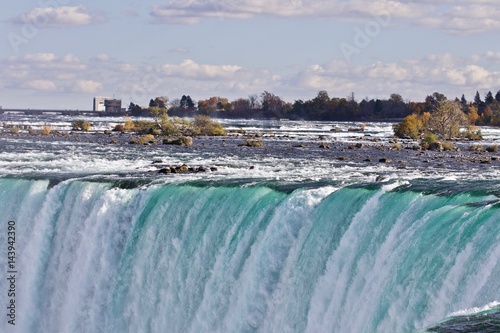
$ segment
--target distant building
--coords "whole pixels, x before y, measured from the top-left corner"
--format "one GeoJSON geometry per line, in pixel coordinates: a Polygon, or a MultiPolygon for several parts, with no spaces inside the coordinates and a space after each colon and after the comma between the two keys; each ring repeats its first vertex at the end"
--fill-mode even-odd
{"type": "Polygon", "coordinates": [[[93,110],[94,111],[105,111],[105,100],[108,98],[102,97],[94,97],[93,110]]]}
{"type": "Polygon", "coordinates": [[[119,99],[110,98],[104,97],[94,97],[93,110],[93,111],[102,112],[118,112],[122,111],[121,105],[122,103],[123,102],[119,99]]]}
{"type": "Polygon", "coordinates": [[[106,99],[104,103],[105,107],[105,112],[119,112],[121,111],[121,107],[122,101],[119,99],[106,99]]]}

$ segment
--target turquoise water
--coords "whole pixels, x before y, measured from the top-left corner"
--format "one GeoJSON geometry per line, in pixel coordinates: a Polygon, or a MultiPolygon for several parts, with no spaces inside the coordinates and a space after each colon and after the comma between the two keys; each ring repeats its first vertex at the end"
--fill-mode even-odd
{"type": "MultiPolygon", "coordinates": [[[[340,186],[324,184],[295,186],[206,183],[122,185],[111,181],[66,180],[57,184],[48,180],[35,180],[0,178],[1,245],[7,243],[6,221],[16,221],[17,282],[16,309],[17,320],[15,328],[1,320],[1,332],[358,332],[412,332],[425,329],[443,332],[431,327],[443,324],[446,317],[459,318],[457,311],[486,305],[500,300],[500,208],[497,195],[499,184],[480,182],[451,183],[421,180],[372,185],[340,186]]],[[[0,289],[3,297],[8,288],[5,270],[0,270],[0,289]]],[[[0,267],[7,267],[7,257],[0,257],[0,267]]]]}

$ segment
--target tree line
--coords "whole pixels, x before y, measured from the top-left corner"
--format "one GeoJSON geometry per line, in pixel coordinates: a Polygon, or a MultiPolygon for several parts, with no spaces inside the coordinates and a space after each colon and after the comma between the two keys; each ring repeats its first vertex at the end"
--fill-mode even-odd
{"type": "Polygon", "coordinates": [[[148,106],[140,106],[131,102],[127,111],[133,116],[151,116],[151,108],[158,108],[167,110],[170,116],[193,116],[198,114],[207,115],[217,118],[277,119],[331,121],[371,121],[397,119],[402,119],[412,114],[421,115],[427,112],[431,114],[444,102],[448,101],[456,103],[462,112],[477,125],[491,125],[500,126],[500,89],[495,95],[490,91],[482,98],[479,92],[476,93],[473,101],[467,101],[464,95],[459,99],[450,100],[443,94],[436,92],[428,96],[421,102],[413,102],[404,100],[400,94],[394,93],[386,99],[364,99],[359,102],[355,99],[354,94],[344,98],[330,97],[326,91],[322,90],[313,98],[308,100],[297,100],[293,103],[287,102],[271,92],[265,91],[258,95],[251,95],[246,98],[240,98],[230,101],[226,98],[215,96],[195,102],[188,94],[172,100],[165,96],[156,97],[151,99],[148,106]]]}

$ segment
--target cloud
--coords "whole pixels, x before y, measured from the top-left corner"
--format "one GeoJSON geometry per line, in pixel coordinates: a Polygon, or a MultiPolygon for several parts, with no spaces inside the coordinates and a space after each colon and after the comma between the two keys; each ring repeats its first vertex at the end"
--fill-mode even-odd
{"type": "Polygon", "coordinates": [[[233,77],[236,73],[242,69],[240,66],[232,65],[215,65],[199,64],[190,59],[186,59],[179,64],[166,64],[161,66],[161,71],[168,76],[198,79],[225,79],[233,77]]]}
{"type": "Polygon", "coordinates": [[[73,87],[73,91],[77,92],[88,93],[93,93],[97,92],[103,88],[103,84],[102,83],[91,80],[78,80],[73,87]]]}
{"type": "Polygon", "coordinates": [[[53,91],[57,89],[56,84],[53,82],[49,80],[33,80],[25,83],[24,86],[26,88],[44,91],[53,91]]]}
{"type": "Polygon", "coordinates": [[[25,55],[23,59],[27,62],[42,63],[48,63],[53,62],[56,58],[55,54],[51,53],[38,53],[36,54],[29,54],[25,55]]]}
{"type": "Polygon", "coordinates": [[[11,66],[14,66],[20,68],[24,67],[27,68],[33,68],[49,70],[83,70],[87,67],[79,58],[72,54],[67,54],[61,57],[57,57],[54,53],[36,53],[34,54],[27,54],[23,56],[13,56],[9,58],[7,63],[11,66]]]}
{"type": "Polygon", "coordinates": [[[439,14],[427,17],[423,17],[418,20],[420,24],[427,27],[440,29],[452,34],[464,35],[468,35],[492,31],[500,29],[500,9],[497,4],[493,5],[483,4],[470,4],[462,6],[460,5],[453,7],[447,11],[439,14]]]}
{"type": "MultiPolygon", "coordinates": [[[[333,93],[331,95],[344,96],[350,91],[378,97],[388,96],[392,93],[399,93],[406,97],[419,100],[424,100],[425,96],[435,91],[447,94],[451,98],[476,91],[477,89],[490,90],[495,89],[500,86],[500,72],[492,70],[478,64],[474,64],[474,57],[468,58],[453,57],[449,54],[434,54],[419,58],[403,60],[399,62],[386,62],[378,61],[369,65],[357,66],[351,66],[341,60],[322,65],[318,64],[310,66],[289,78],[286,84],[290,87],[295,87],[299,90],[312,92],[323,89],[333,93]]],[[[489,56],[497,53],[488,52],[489,56]]]]}
{"type": "Polygon", "coordinates": [[[486,59],[491,60],[489,61],[499,62],[500,64],[500,52],[498,52],[488,51],[485,55],[486,59]]]}
{"type": "Polygon", "coordinates": [[[35,53],[22,56],[12,56],[0,62],[0,76],[8,85],[11,89],[33,89],[43,91],[56,91],[60,93],[72,91],[79,92],[93,92],[103,87],[97,78],[109,64],[104,65],[84,62],[71,53],[60,56],[50,53],[35,53]],[[95,66],[89,70],[89,66],[95,66]]]}
{"type": "Polygon", "coordinates": [[[342,20],[365,19],[377,16],[389,16],[396,19],[403,19],[400,24],[414,25],[443,30],[448,33],[457,34],[472,34],[498,30],[500,26],[500,9],[497,2],[492,0],[477,1],[473,3],[469,1],[456,1],[452,2],[447,0],[428,1],[378,0],[355,0],[349,1],[335,0],[195,0],[177,0],[165,4],[153,6],[150,14],[153,23],[180,24],[198,24],[201,20],[210,18],[229,19],[247,19],[262,15],[295,18],[333,18],[342,20]]]}
{"type": "Polygon", "coordinates": [[[307,99],[314,97],[319,90],[327,90],[331,97],[344,97],[354,91],[357,97],[387,98],[394,92],[412,100],[420,101],[437,90],[450,98],[466,94],[470,99],[477,89],[482,93],[499,90],[500,84],[500,71],[491,66],[492,61],[499,58],[499,53],[494,50],[467,57],[454,56],[448,53],[434,54],[397,61],[380,61],[354,66],[343,60],[336,60],[295,69],[295,72],[285,74],[267,69],[253,69],[233,64],[219,64],[201,63],[191,59],[186,59],[178,63],[167,63],[162,65],[130,64],[113,58],[97,61],[95,56],[83,61],[72,54],[60,55],[49,53],[30,54],[0,60],[0,85],[5,95],[12,91],[30,89],[29,96],[40,96],[46,92],[61,95],[85,96],[105,94],[123,99],[124,103],[132,102],[143,105],[156,96],[166,95],[174,99],[188,93],[195,100],[212,96],[222,96],[232,99],[267,90],[291,102],[298,98],[307,99]]]}
{"type": "Polygon", "coordinates": [[[171,48],[173,49],[170,49],[167,51],[171,53],[184,54],[189,52],[189,49],[185,48],[171,48]]]}
{"type": "Polygon", "coordinates": [[[104,20],[103,15],[98,13],[92,13],[84,6],[62,6],[60,7],[38,7],[11,20],[14,24],[32,24],[39,28],[58,28],[76,26],[83,26],[101,22],[104,20]]]}
{"type": "Polygon", "coordinates": [[[108,54],[102,53],[96,56],[97,59],[101,61],[108,61],[110,60],[110,56],[108,54]]]}

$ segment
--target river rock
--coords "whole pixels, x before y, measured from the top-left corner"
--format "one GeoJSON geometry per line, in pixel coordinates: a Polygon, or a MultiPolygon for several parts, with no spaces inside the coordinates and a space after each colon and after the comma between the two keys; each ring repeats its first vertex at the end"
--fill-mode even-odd
{"type": "Polygon", "coordinates": [[[172,139],[164,138],[163,140],[163,144],[178,145],[189,147],[193,145],[193,141],[192,137],[187,136],[183,136],[176,139],[172,139]]]}
{"type": "Polygon", "coordinates": [[[443,145],[441,142],[437,141],[429,144],[429,150],[436,151],[442,151],[444,150],[443,145]]]}
{"type": "Polygon", "coordinates": [[[246,140],[242,143],[238,145],[240,146],[255,147],[263,147],[263,142],[260,140],[246,140]]]}

